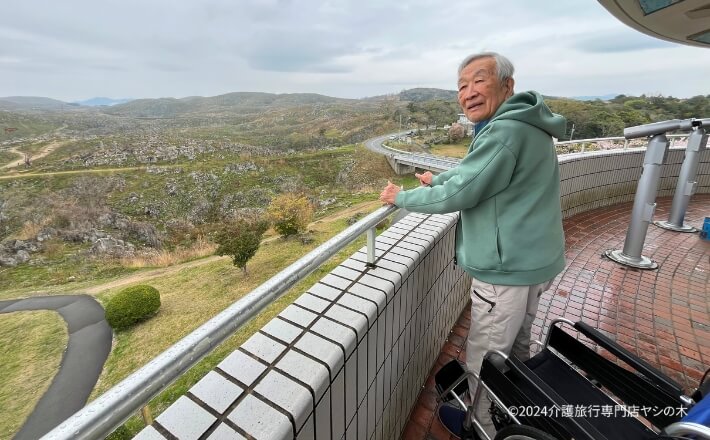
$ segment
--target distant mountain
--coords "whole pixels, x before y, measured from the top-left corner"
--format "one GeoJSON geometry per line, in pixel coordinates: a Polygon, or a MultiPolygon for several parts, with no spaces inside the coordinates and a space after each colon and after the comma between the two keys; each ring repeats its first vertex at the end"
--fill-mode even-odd
{"type": "Polygon", "coordinates": [[[569,98],[572,99],[582,101],[591,101],[599,99],[599,100],[606,101],[610,100],[619,95],[617,94],[606,94],[608,95],[588,96],[576,96],[569,98]]]}
{"type": "Polygon", "coordinates": [[[0,109],[7,110],[59,110],[71,108],[71,104],[61,101],[49,98],[41,97],[12,96],[10,97],[0,97],[0,109]]]}
{"type": "Polygon", "coordinates": [[[406,101],[419,102],[433,100],[443,100],[448,101],[457,99],[457,92],[453,90],[447,90],[435,88],[414,88],[412,89],[405,90],[399,93],[399,97],[400,101],[406,101]]]}
{"type": "Polygon", "coordinates": [[[194,96],[178,99],[174,98],[140,99],[102,109],[104,113],[123,116],[157,118],[168,118],[200,114],[223,114],[261,112],[266,110],[324,104],[350,103],[357,104],[358,100],[335,98],[322,95],[309,93],[277,94],[253,92],[237,92],[211,97],[204,97],[194,96]]]}
{"type": "Polygon", "coordinates": [[[85,100],[73,102],[77,104],[84,106],[92,106],[90,107],[99,106],[112,106],[118,104],[122,104],[131,101],[133,99],[115,99],[104,97],[96,97],[85,100]]]}
{"type": "Polygon", "coordinates": [[[379,95],[370,97],[362,98],[361,101],[396,101],[421,102],[431,100],[443,100],[448,101],[457,99],[457,91],[434,88],[413,88],[404,90],[398,93],[392,94],[379,95]]]}

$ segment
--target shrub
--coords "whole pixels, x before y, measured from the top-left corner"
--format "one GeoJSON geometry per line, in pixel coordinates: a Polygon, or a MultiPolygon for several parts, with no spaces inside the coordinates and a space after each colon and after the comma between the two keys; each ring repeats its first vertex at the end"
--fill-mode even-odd
{"type": "Polygon", "coordinates": [[[262,237],[264,233],[268,228],[268,222],[261,220],[250,221],[245,219],[241,219],[227,224],[216,234],[216,242],[219,245],[215,253],[220,256],[229,255],[232,259],[234,265],[242,269],[245,275],[247,272],[246,264],[255,254],[259,248],[262,237]]]}
{"type": "Polygon", "coordinates": [[[293,194],[283,194],[273,199],[268,209],[269,218],[277,231],[280,235],[285,237],[297,234],[304,231],[313,217],[313,207],[305,196],[293,194]]]}
{"type": "Polygon", "coordinates": [[[464,126],[458,123],[454,123],[450,128],[448,134],[450,142],[457,142],[465,137],[465,131],[464,126]]]}
{"type": "Polygon", "coordinates": [[[135,323],[145,319],[156,313],[160,306],[160,296],[158,290],[151,286],[147,285],[137,285],[122,290],[113,297],[108,303],[105,309],[105,313],[106,319],[110,326],[116,330],[126,329],[135,323]]]}

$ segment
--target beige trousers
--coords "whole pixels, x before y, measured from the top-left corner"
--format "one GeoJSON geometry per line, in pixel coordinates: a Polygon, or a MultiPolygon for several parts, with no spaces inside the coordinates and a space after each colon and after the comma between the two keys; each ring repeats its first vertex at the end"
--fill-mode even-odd
{"type": "MultiPolygon", "coordinates": [[[[537,311],[539,299],[542,293],[550,287],[552,280],[547,282],[530,286],[517,286],[493,285],[473,279],[471,289],[471,322],[466,349],[466,363],[469,371],[480,372],[483,358],[489,350],[499,350],[507,355],[512,353],[522,360],[527,360],[530,356],[530,348],[531,328],[537,311]]],[[[492,439],[496,432],[488,412],[491,402],[485,391],[474,413],[492,439]]],[[[477,386],[476,379],[469,379],[470,396],[472,400],[477,386]]]]}

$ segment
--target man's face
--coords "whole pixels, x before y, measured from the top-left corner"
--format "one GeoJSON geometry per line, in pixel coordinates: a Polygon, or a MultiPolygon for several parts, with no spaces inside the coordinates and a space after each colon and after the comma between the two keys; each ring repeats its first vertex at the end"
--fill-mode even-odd
{"type": "Polygon", "coordinates": [[[494,58],[481,58],[470,63],[460,72],[458,84],[458,101],[468,119],[473,122],[477,122],[489,119],[493,116],[499,107],[508,97],[512,96],[514,82],[512,78],[508,78],[501,85],[496,74],[496,64],[494,58]]]}

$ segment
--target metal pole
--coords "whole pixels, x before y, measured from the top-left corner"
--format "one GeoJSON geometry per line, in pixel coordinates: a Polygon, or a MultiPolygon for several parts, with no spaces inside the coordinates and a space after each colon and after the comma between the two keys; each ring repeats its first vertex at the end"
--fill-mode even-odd
{"type": "Polygon", "coordinates": [[[688,139],[684,160],[682,164],[676,188],[668,221],[657,221],[653,224],[662,228],[680,232],[697,232],[697,229],[688,225],[684,225],[684,218],[691,196],[695,193],[697,185],[696,179],[699,162],[699,155],[706,147],[708,139],[708,135],[703,127],[695,127],[688,139]]]}
{"type": "Polygon", "coordinates": [[[641,254],[649,225],[652,220],[656,205],[655,201],[657,194],[660,177],[661,166],[665,159],[668,149],[669,141],[663,132],[653,136],[650,141],[644,157],[644,164],[641,177],[639,180],[633,206],[630,223],[625,241],[623,250],[608,250],[604,252],[607,257],[621,264],[642,269],[654,269],[658,267],[657,263],[641,254]]]}
{"type": "Polygon", "coordinates": [[[374,227],[367,230],[367,266],[374,267],[375,265],[375,260],[376,256],[375,255],[376,235],[376,231],[374,227]]]}

